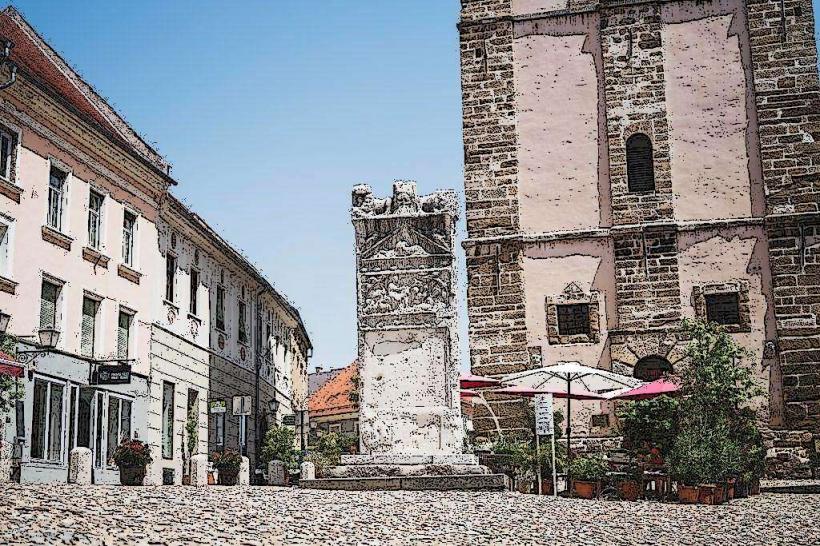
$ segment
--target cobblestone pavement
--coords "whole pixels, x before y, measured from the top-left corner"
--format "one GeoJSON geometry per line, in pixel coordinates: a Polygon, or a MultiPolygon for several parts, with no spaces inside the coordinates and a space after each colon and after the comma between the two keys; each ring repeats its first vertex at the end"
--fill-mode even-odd
{"type": "Polygon", "coordinates": [[[580,544],[679,543],[740,544],[820,544],[820,495],[764,495],[719,506],[691,506],[657,503],[568,500],[513,493],[437,492],[344,492],[258,487],[139,487],[46,485],[14,485],[0,489],[0,544],[418,544],[580,544]]]}

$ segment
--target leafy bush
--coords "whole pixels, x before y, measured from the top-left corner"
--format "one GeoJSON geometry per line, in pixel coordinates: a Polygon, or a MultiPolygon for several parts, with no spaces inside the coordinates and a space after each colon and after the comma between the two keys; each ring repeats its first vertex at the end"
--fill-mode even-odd
{"type": "Polygon", "coordinates": [[[288,427],[273,427],[266,432],[260,458],[265,465],[274,460],[278,460],[283,462],[287,468],[292,469],[297,468],[298,464],[298,452],[295,447],[295,431],[288,427]]]}
{"type": "MultiPolygon", "coordinates": [[[[0,415],[9,411],[14,408],[16,401],[23,398],[25,390],[23,386],[18,379],[5,375],[0,374],[0,415]]],[[[0,350],[12,356],[16,355],[17,338],[10,334],[0,335],[0,350]]]]}
{"type": "Polygon", "coordinates": [[[719,325],[702,321],[683,320],[684,330],[690,341],[685,350],[685,361],[678,371],[681,398],[679,414],[679,430],[670,454],[670,466],[673,476],[684,484],[715,483],[732,476],[758,477],[762,474],[764,451],[754,411],[745,405],[754,397],[762,394],[762,390],[755,384],[751,369],[742,363],[750,354],[735,343],[731,336],[719,325]]]}
{"type": "Polygon", "coordinates": [[[574,458],[570,463],[569,470],[573,479],[583,481],[599,481],[604,478],[608,469],[608,465],[604,459],[600,457],[584,456],[574,458]]]}
{"type": "Polygon", "coordinates": [[[211,455],[211,461],[214,467],[219,471],[239,471],[240,467],[241,467],[242,457],[237,451],[231,450],[226,450],[223,452],[216,452],[211,455]]]}
{"type": "Polygon", "coordinates": [[[115,464],[119,467],[145,467],[153,461],[150,446],[142,441],[134,439],[126,439],[116,448],[113,457],[115,464]]]}
{"type": "Polygon", "coordinates": [[[679,401],[669,396],[663,395],[653,399],[630,402],[625,403],[619,407],[618,416],[623,442],[623,447],[643,456],[649,455],[655,447],[662,457],[666,457],[670,452],[677,434],[679,401]]]}

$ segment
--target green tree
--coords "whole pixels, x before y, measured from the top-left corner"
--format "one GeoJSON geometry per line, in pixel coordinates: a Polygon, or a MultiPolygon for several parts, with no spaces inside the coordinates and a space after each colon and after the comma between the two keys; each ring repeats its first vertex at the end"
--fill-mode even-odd
{"type": "Polygon", "coordinates": [[[298,465],[298,452],[295,446],[295,431],[288,427],[277,426],[268,430],[265,436],[263,446],[260,455],[262,461],[266,466],[270,461],[277,460],[282,461],[287,468],[296,468],[298,465]]]}

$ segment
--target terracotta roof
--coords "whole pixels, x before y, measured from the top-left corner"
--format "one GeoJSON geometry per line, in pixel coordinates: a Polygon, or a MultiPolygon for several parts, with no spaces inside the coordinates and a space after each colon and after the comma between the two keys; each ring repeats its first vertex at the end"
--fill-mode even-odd
{"type": "Polygon", "coordinates": [[[350,401],[349,396],[354,387],[353,380],[357,373],[357,362],[354,361],[328,381],[314,393],[310,397],[308,401],[308,408],[311,417],[320,416],[327,416],[355,412],[359,409],[358,404],[350,401]]]}
{"type": "Polygon", "coordinates": [[[40,81],[59,95],[78,112],[108,133],[122,145],[137,155],[167,176],[170,168],[168,162],[131,127],[90,84],[85,81],[42,37],[23,17],[15,8],[10,6],[0,11],[0,35],[14,43],[10,57],[29,78],[40,81]]]}

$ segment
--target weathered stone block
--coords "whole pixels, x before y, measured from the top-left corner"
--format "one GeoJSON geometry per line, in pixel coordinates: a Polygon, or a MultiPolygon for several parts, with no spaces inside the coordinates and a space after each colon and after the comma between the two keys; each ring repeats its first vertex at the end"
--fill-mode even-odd
{"type": "Polygon", "coordinates": [[[190,466],[190,485],[200,487],[208,485],[208,456],[205,454],[196,454],[191,457],[190,466]]]}
{"type": "Polygon", "coordinates": [[[77,447],[71,450],[69,458],[69,471],[68,482],[80,485],[90,485],[92,481],[92,453],[90,449],[82,447],[77,447]]]}
{"type": "Polygon", "coordinates": [[[286,486],[286,468],[284,462],[277,460],[269,461],[267,470],[268,474],[268,485],[281,486],[286,486]]]}

